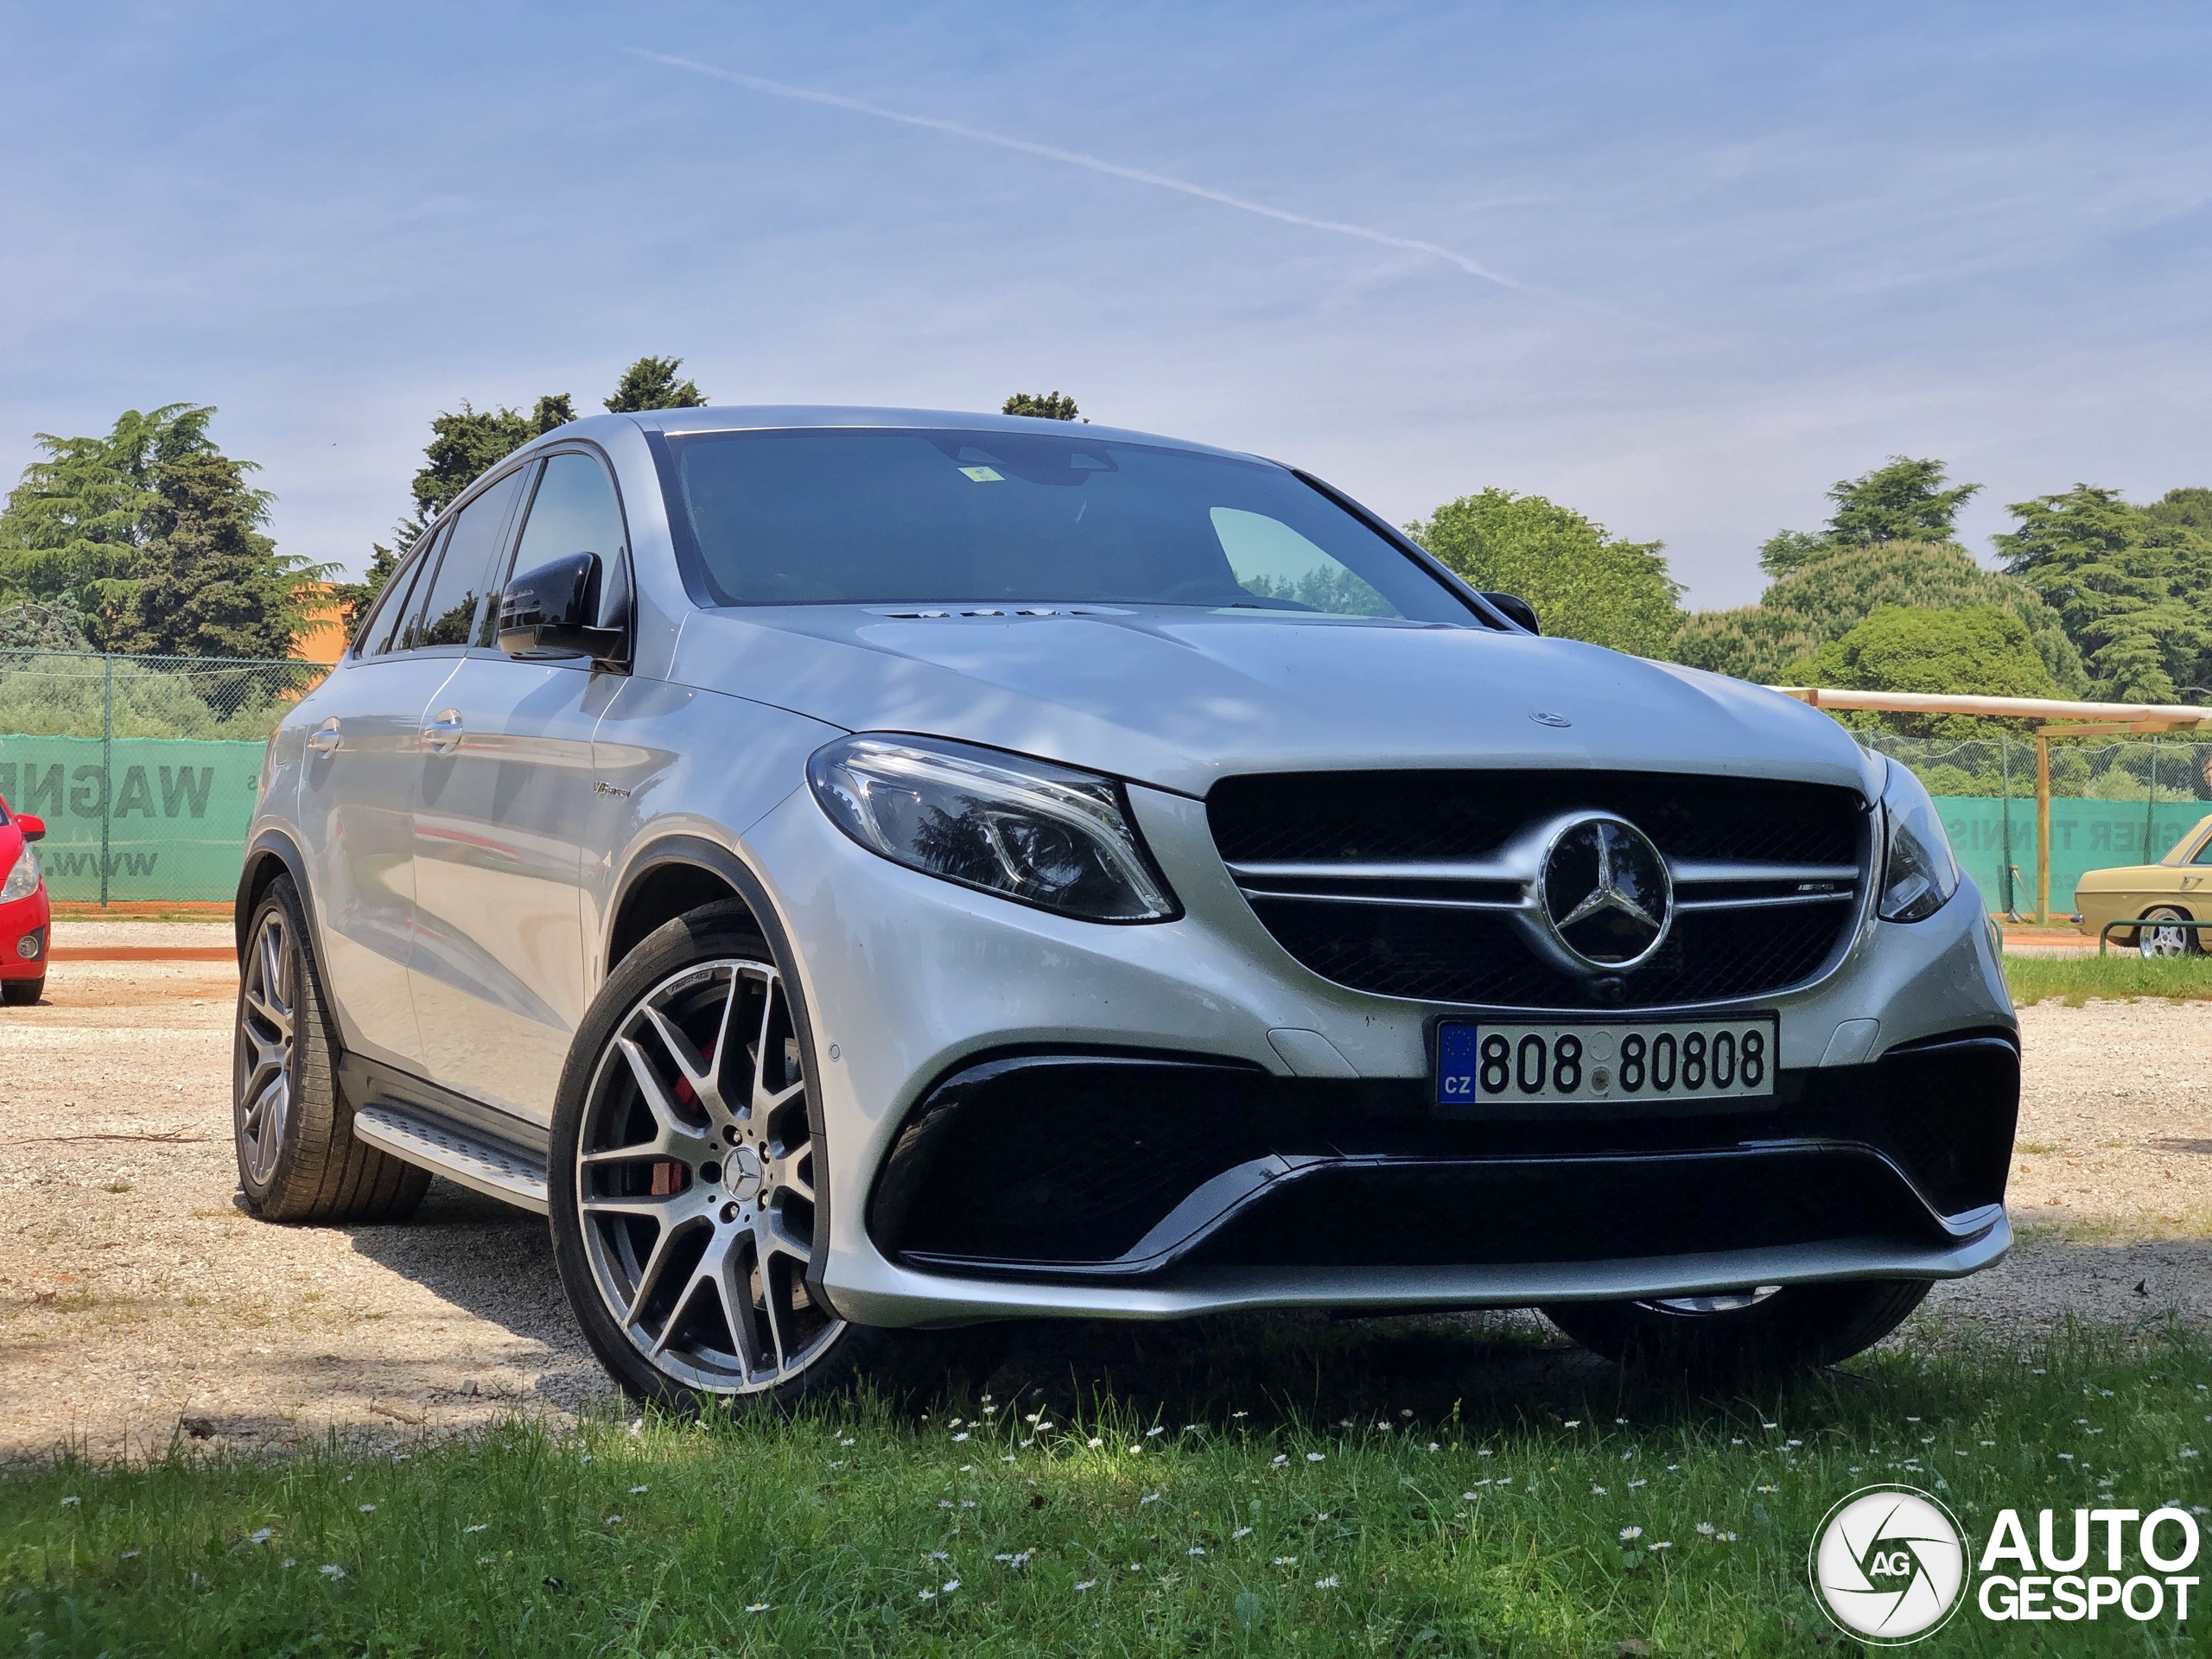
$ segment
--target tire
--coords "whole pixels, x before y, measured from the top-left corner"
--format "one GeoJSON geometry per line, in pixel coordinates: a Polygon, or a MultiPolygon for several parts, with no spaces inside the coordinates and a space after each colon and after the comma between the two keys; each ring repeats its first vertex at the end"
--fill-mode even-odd
{"type": "Polygon", "coordinates": [[[1678,1372],[1701,1378],[1774,1375],[1835,1363],[1870,1347],[1901,1324],[1929,1293],[1926,1281],[1864,1281],[1744,1291],[1731,1294],[1647,1301],[1562,1304],[1544,1306],[1544,1314],[1570,1338],[1605,1357],[1631,1367],[1678,1372]]]}
{"type": "MultiPolygon", "coordinates": [[[[2195,928],[2144,926],[2135,930],[2135,943],[2140,955],[2146,959],[2177,957],[2198,954],[2202,948],[2195,928]]],[[[2163,906],[2146,912],[2141,919],[2148,923],[2191,920],[2179,908],[2163,906]]]]}
{"type": "Polygon", "coordinates": [[[845,1321],[812,1299],[804,1275],[821,1241],[812,1196],[825,1163],[808,1122],[813,1057],[803,1054],[804,1012],[744,905],[726,901],[671,921],[638,944],[608,979],[579,1030],[557,1093],[549,1163],[550,1218],[556,1265],[581,1330],[607,1371],[632,1397],[688,1414],[716,1400],[764,1398],[785,1406],[845,1387],[865,1373],[889,1381],[931,1344],[845,1321]]]}
{"type": "Polygon", "coordinates": [[[42,995],[46,978],[42,976],[35,979],[12,979],[0,982],[0,1003],[13,1006],[28,1006],[36,1004],[42,995]]]}
{"type": "Polygon", "coordinates": [[[290,878],[282,875],[269,886],[249,925],[235,1026],[233,1068],[234,1139],[242,1190],[251,1213],[270,1221],[324,1223],[397,1221],[413,1212],[429,1185],[429,1173],[356,1140],[352,1131],[353,1109],[337,1084],[338,1037],[322,993],[300,900],[290,878]]]}

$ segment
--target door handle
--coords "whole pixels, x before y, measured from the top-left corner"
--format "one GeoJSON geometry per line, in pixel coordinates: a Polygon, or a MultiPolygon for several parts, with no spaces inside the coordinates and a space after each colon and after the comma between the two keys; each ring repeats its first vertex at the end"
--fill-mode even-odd
{"type": "Polygon", "coordinates": [[[339,719],[332,717],[310,734],[306,741],[308,748],[319,754],[327,755],[340,748],[342,741],[339,719]]]}
{"type": "Polygon", "coordinates": [[[435,753],[449,753],[459,746],[462,737],[463,723],[458,709],[448,709],[439,713],[432,721],[425,725],[422,732],[423,742],[435,753]]]}

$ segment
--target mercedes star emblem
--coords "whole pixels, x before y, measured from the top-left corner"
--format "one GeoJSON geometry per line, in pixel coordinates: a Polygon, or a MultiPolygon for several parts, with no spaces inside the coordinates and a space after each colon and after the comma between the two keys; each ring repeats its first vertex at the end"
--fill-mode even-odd
{"type": "Polygon", "coordinates": [[[1541,910],[1554,938],[1571,957],[1592,974],[1611,975],[1631,969],[1649,958],[1664,942],[1673,915],[1671,881],[1663,857],[1644,833],[1618,817],[1592,814],[1570,823],[1552,839],[1540,876],[1541,910]]]}

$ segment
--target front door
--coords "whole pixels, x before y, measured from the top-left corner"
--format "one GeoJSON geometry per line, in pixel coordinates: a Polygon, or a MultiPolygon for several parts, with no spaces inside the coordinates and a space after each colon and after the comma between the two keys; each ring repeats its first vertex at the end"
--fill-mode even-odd
{"type": "MultiPolygon", "coordinates": [[[[441,694],[425,728],[437,734],[427,759],[414,830],[417,924],[410,974],[432,1080],[535,1122],[549,1124],[560,1074],[588,1000],[582,914],[582,828],[594,820],[593,730],[624,680],[580,660],[516,661],[496,651],[496,618],[488,612],[466,661],[441,694]]],[[[551,454],[537,482],[511,568],[523,570],[576,551],[598,552],[607,570],[620,569],[624,531],[613,487],[597,458],[578,450],[551,454]]]]}

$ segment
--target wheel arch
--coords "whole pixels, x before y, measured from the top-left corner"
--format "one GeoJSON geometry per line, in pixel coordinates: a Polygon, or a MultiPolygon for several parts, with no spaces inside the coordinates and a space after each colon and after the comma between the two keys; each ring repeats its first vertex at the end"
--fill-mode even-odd
{"type": "Polygon", "coordinates": [[[734,900],[744,904],[785,982],[807,1073],[809,1129],[817,1151],[817,1234],[823,1246],[815,1251],[805,1276],[810,1294],[824,1307],[838,1313],[822,1284],[831,1229],[830,1183],[822,1166],[834,1153],[826,1133],[823,1101],[823,1056],[817,1042],[811,1009],[794,949],[767,888],[743,858],[726,846],[701,836],[678,834],[651,842],[634,854],[614,892],[601,965],[602,986],[626,955],[657,928],[703,905],[734,900]]]}
{"type": "Polygon", "coordinates": [[[306,860],[291,836],[280,829],[264,829],[250,844],[241,873],[234,908],[234,938],[242,968],[253,912],[269,887],[279,874],[289,874],[308,923],[309,948],[315,952],[320,968],[320,923],[313,891],[306,875],[306,860]]]}

